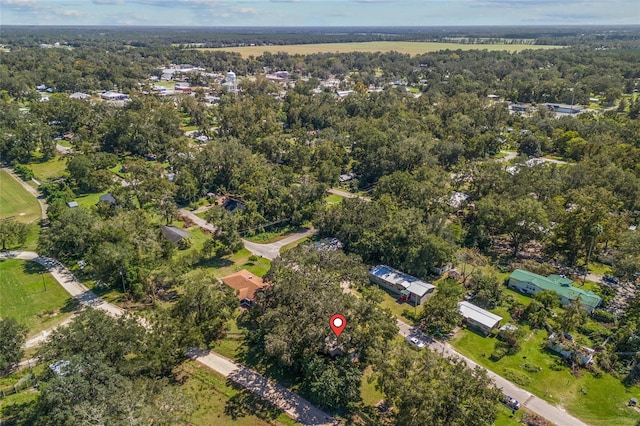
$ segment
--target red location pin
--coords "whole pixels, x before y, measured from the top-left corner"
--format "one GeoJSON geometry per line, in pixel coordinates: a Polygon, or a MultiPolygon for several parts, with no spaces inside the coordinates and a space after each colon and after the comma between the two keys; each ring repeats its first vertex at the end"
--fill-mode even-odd
{"type": "Polygon", "coordinates": [[[334,333],[338,338],[346,326],[346,321],[345,317],[341,314],[335,314],[331,317],[330,322],[330,326],[334,333]]]}

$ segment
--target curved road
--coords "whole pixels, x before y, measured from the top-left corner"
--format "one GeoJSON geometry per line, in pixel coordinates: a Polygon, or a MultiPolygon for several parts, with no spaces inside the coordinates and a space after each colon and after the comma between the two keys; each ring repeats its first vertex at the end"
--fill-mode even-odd
{"type": "MultiPolygon", "coordinates": [[[[255,243],[245,239],[242,240],[245,248],[256,255],[272,260],[279,256],[281,247],[314,234],[318,231],[313,228],[306,231],[298,232],[291,234],[285,238],[272,243],[265,244],[255,243]]],[[[180,209],[179,211],[181,215],[188,218],[199,227],[212,233],[215,231],[215,227],[210,223],[195,214],[198,210],[194,211],[190,211],[186,209],[180,209]]]]}
{"type": "Polygon", "coordinates": [[[281,248],[290,243],[309,237],[317,232],[313,227],[305,231],[293,233],[288,236],[287,237],[272,243],[264,244],[256,243],[243,239],[244,247],[254,254],[272,260],[279,256],[281,248]]]}

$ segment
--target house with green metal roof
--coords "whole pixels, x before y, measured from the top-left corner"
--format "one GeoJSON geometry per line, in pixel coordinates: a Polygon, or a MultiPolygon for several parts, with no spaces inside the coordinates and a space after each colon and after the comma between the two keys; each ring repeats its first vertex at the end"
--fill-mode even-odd
{"type": "Polygon", "coordinates": [[[550,275],[546,277],[530,272],[519,269],[515,269],[511,274],[508,283],[508,287],[524,294],[533,295],[540,291],[547,290],[555,292],[560,298],[563,305],[569,304],[573,301],[579,301],[585,310],[591,313],[599,306],[602,300],[601,297],[591,291],[587,291],[573,286],[573,281],[562,275],[550,275]]]}

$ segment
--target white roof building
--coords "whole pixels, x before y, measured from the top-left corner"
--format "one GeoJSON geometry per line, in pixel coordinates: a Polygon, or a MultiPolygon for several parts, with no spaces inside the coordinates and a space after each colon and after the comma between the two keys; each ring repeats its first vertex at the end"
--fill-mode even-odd
{"type": "Polygon", "coordinates": [[[71,99],[80,100],[87,99],[91,96],[90,95],[82,92],[75,92],[68,97],[71,99]]]}
{"type": "Polygon", "coordinates": [[[458,307],[459,311],[464,318],[468,325],[473,326],[488,333],[495,328],[498,327],[503,318],[468,302],[463,301],[458,303],[458,307]]]}

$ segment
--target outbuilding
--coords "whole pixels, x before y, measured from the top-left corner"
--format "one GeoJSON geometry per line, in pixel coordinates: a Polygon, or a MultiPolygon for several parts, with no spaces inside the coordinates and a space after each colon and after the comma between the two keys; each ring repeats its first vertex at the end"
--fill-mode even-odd
{"type": "Polygon", "coordinates": [[[476,329],[486,334],[491,333],[493,329],[498,328],[503,318],[468,302],[463,301],[458,303],[458,308],[460,313],[463,317],[465,322],[468,326],[476,329]]]}

